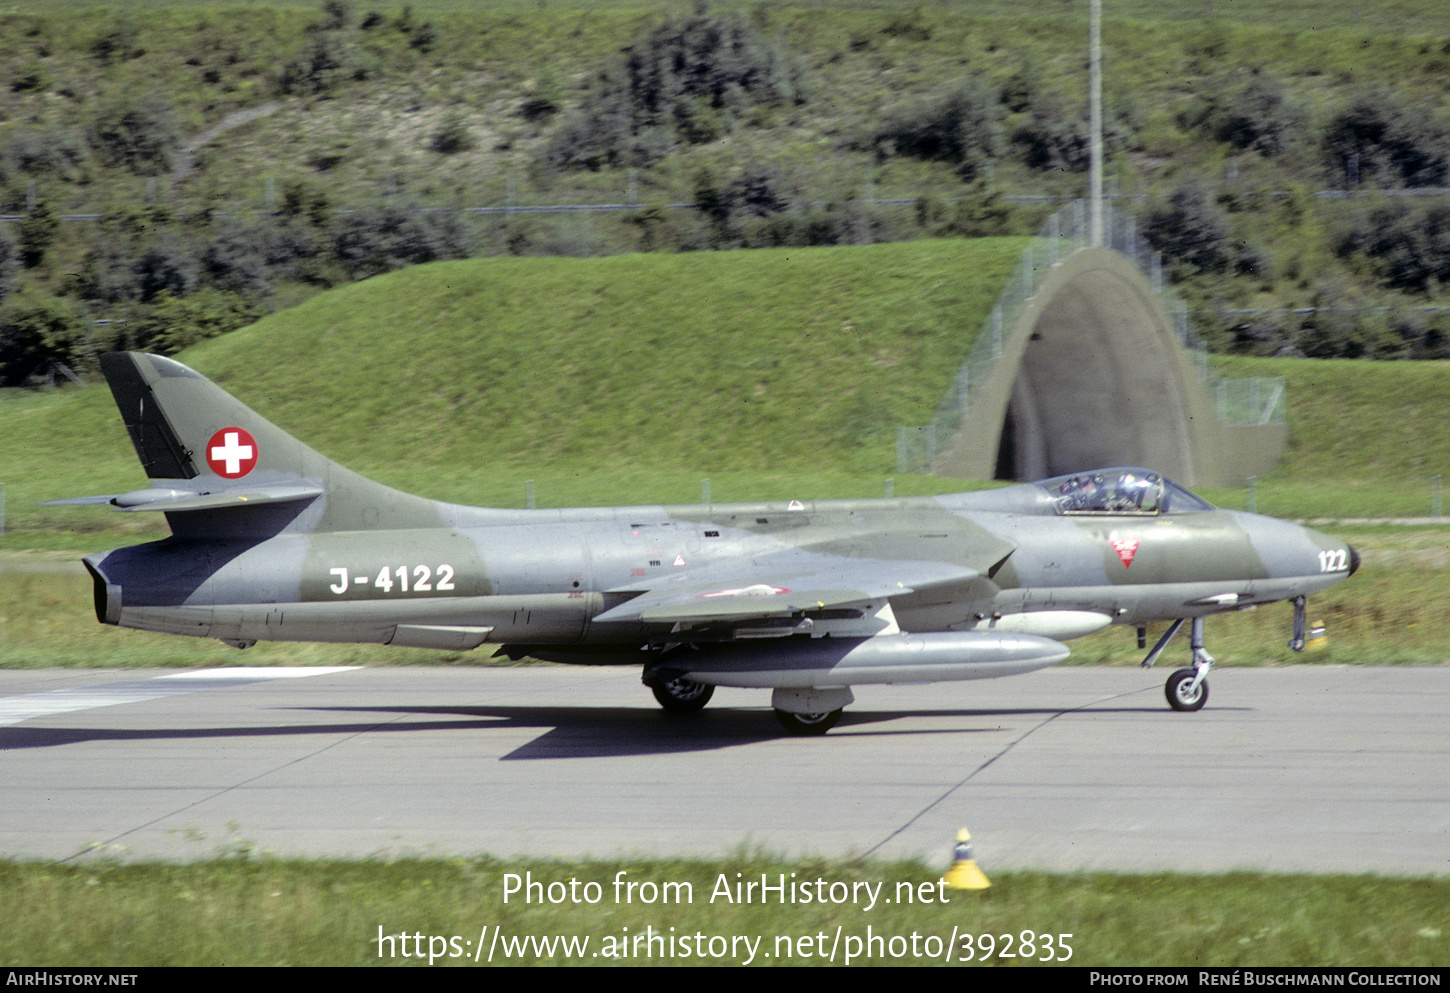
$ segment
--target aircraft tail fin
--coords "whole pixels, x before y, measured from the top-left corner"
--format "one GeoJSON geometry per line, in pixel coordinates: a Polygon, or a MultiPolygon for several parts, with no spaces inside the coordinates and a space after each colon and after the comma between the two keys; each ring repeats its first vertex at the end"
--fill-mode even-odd
{"type": "Polygon", "coordinates": [[[203,531],[210,534],[274,532],[305,513],[307,530],[364,530],[382,527],[435,526],[439,511],[433,502],[396,491],[344,469],[263,418],[199,373],[172,359],[136,351],[103,354],[100,364],[134,447],[154,489],[108,499],[118,509],[166,511],[174,532],[203,531]]]}

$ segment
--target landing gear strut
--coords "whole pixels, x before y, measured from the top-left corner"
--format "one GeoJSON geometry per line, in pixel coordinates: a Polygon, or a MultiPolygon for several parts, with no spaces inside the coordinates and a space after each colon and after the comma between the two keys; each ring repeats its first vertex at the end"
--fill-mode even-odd
{"type": "MultiPolygon", "coordinates": [[[[1214,663],[1214,658],[1204,649],[1204,622],[1202,617],[1194,617],[1191,622],[1191,642],[1193,666],[1175,671],[1165,683],[1165,695],[1170,706],[1175,710],[1189,712],[1200,710],[1208,699],[1207,673],[1214,663]]],[[[1163,650],[1182,626],[1184,619],[1180,618],[1172,623],[1143,662],[1142,667],[1151,667],[1163,650]]]]}

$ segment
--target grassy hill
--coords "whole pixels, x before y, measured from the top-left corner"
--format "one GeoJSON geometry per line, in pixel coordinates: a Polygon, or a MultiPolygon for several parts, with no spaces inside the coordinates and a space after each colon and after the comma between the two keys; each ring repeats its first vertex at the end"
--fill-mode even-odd
{"type": "MultiPolygon", "coordinates": [[[[525,479],[540,479],[540,504],[697,499],[702,475],[725,474],[713,492],[717,500],[771,495],[730,491],[730,474],[746,474],[754,481],[827,474],[836,492],[849,474],[872,477],[864,495],[877,495],[894,465],[895,426],[928,420],[1025,245],[1019,238],[820,249],[626,256],[597,259],[487,259],[415,267],[334,291],[179,355],[322,453],[392,484],[439,498],[519,506],[525,479]]],[[[7,486],[12,545],[23,540],[15,531],[103,526],[70,510],[35,509],[33,501],[133,488],[142,478],[106,388],[99,387],[55,395],[10,390],[0,403],[0,478],[7,486]]],[[[107,529],[128,519],[143,515],[102,515],[107,529]]]]}

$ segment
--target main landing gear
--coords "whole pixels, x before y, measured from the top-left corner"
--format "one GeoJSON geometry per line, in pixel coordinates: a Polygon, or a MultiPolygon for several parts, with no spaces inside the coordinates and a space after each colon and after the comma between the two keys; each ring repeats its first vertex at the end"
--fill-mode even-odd
{"type": "Polygon", "coordinates": [[[805,713],[795,713],[785,710],[775,709],[775,716],[784,729],[790,734],[800,736],[822,735],[834,726],[842,715],[842,708],[827,712],[805,713]]]}
{"type": "MultiPolygon", "coordinates": [[[[1204,621],[1202,617],[1196,617],[1191,620],[1192,667],[1180,669],[1171,674],[1165,685],[1165,695],[1170,706],[1176,711],[1193,712],[1201,709],[1207,701],[1209,692],[1206,677],[1215,660],[1204,648],[1204,621]]],[[[1179,618],[1172,623],[1143,662],[1143,668],[1151,667],[1184,623],[1184,618],[1179,618]]]]}
{"type": "MultiPolygon", "coordinates": [[[[844,708],[855,699],[848,687],[788,687],[774,689],[771,703],[777,720],[789,734],[799,736],[821,736],[837,724],[844,708]]],[[[666,672],[646,673],[645,680],[659,703],[668,713],[691,714],[699,711],[709,702],[715,690],[713,685],[692,680],[681,675],[669,677],[666,672]]]]}
{"type": "Polygon", "coordinates": [[[713,695],[715,689],[713,685],[698,682],[682,677],[678,677],[671,679],[660,679],[649,684],[656,699],[665,710],[671,713],[686,714],[698,712],[707,704],[713,695]]]}

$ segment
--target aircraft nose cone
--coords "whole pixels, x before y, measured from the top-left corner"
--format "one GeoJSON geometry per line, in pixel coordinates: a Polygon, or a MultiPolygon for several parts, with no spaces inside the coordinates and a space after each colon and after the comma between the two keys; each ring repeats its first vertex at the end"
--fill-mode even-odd
{"type": "Polygon", "coordinates": [[[1358,553],[1352,545],[1347,545],[1349,556],[1349,570],[1348,575],[1353,576],[1360,566],[1360,557],[1358,553]]]}

